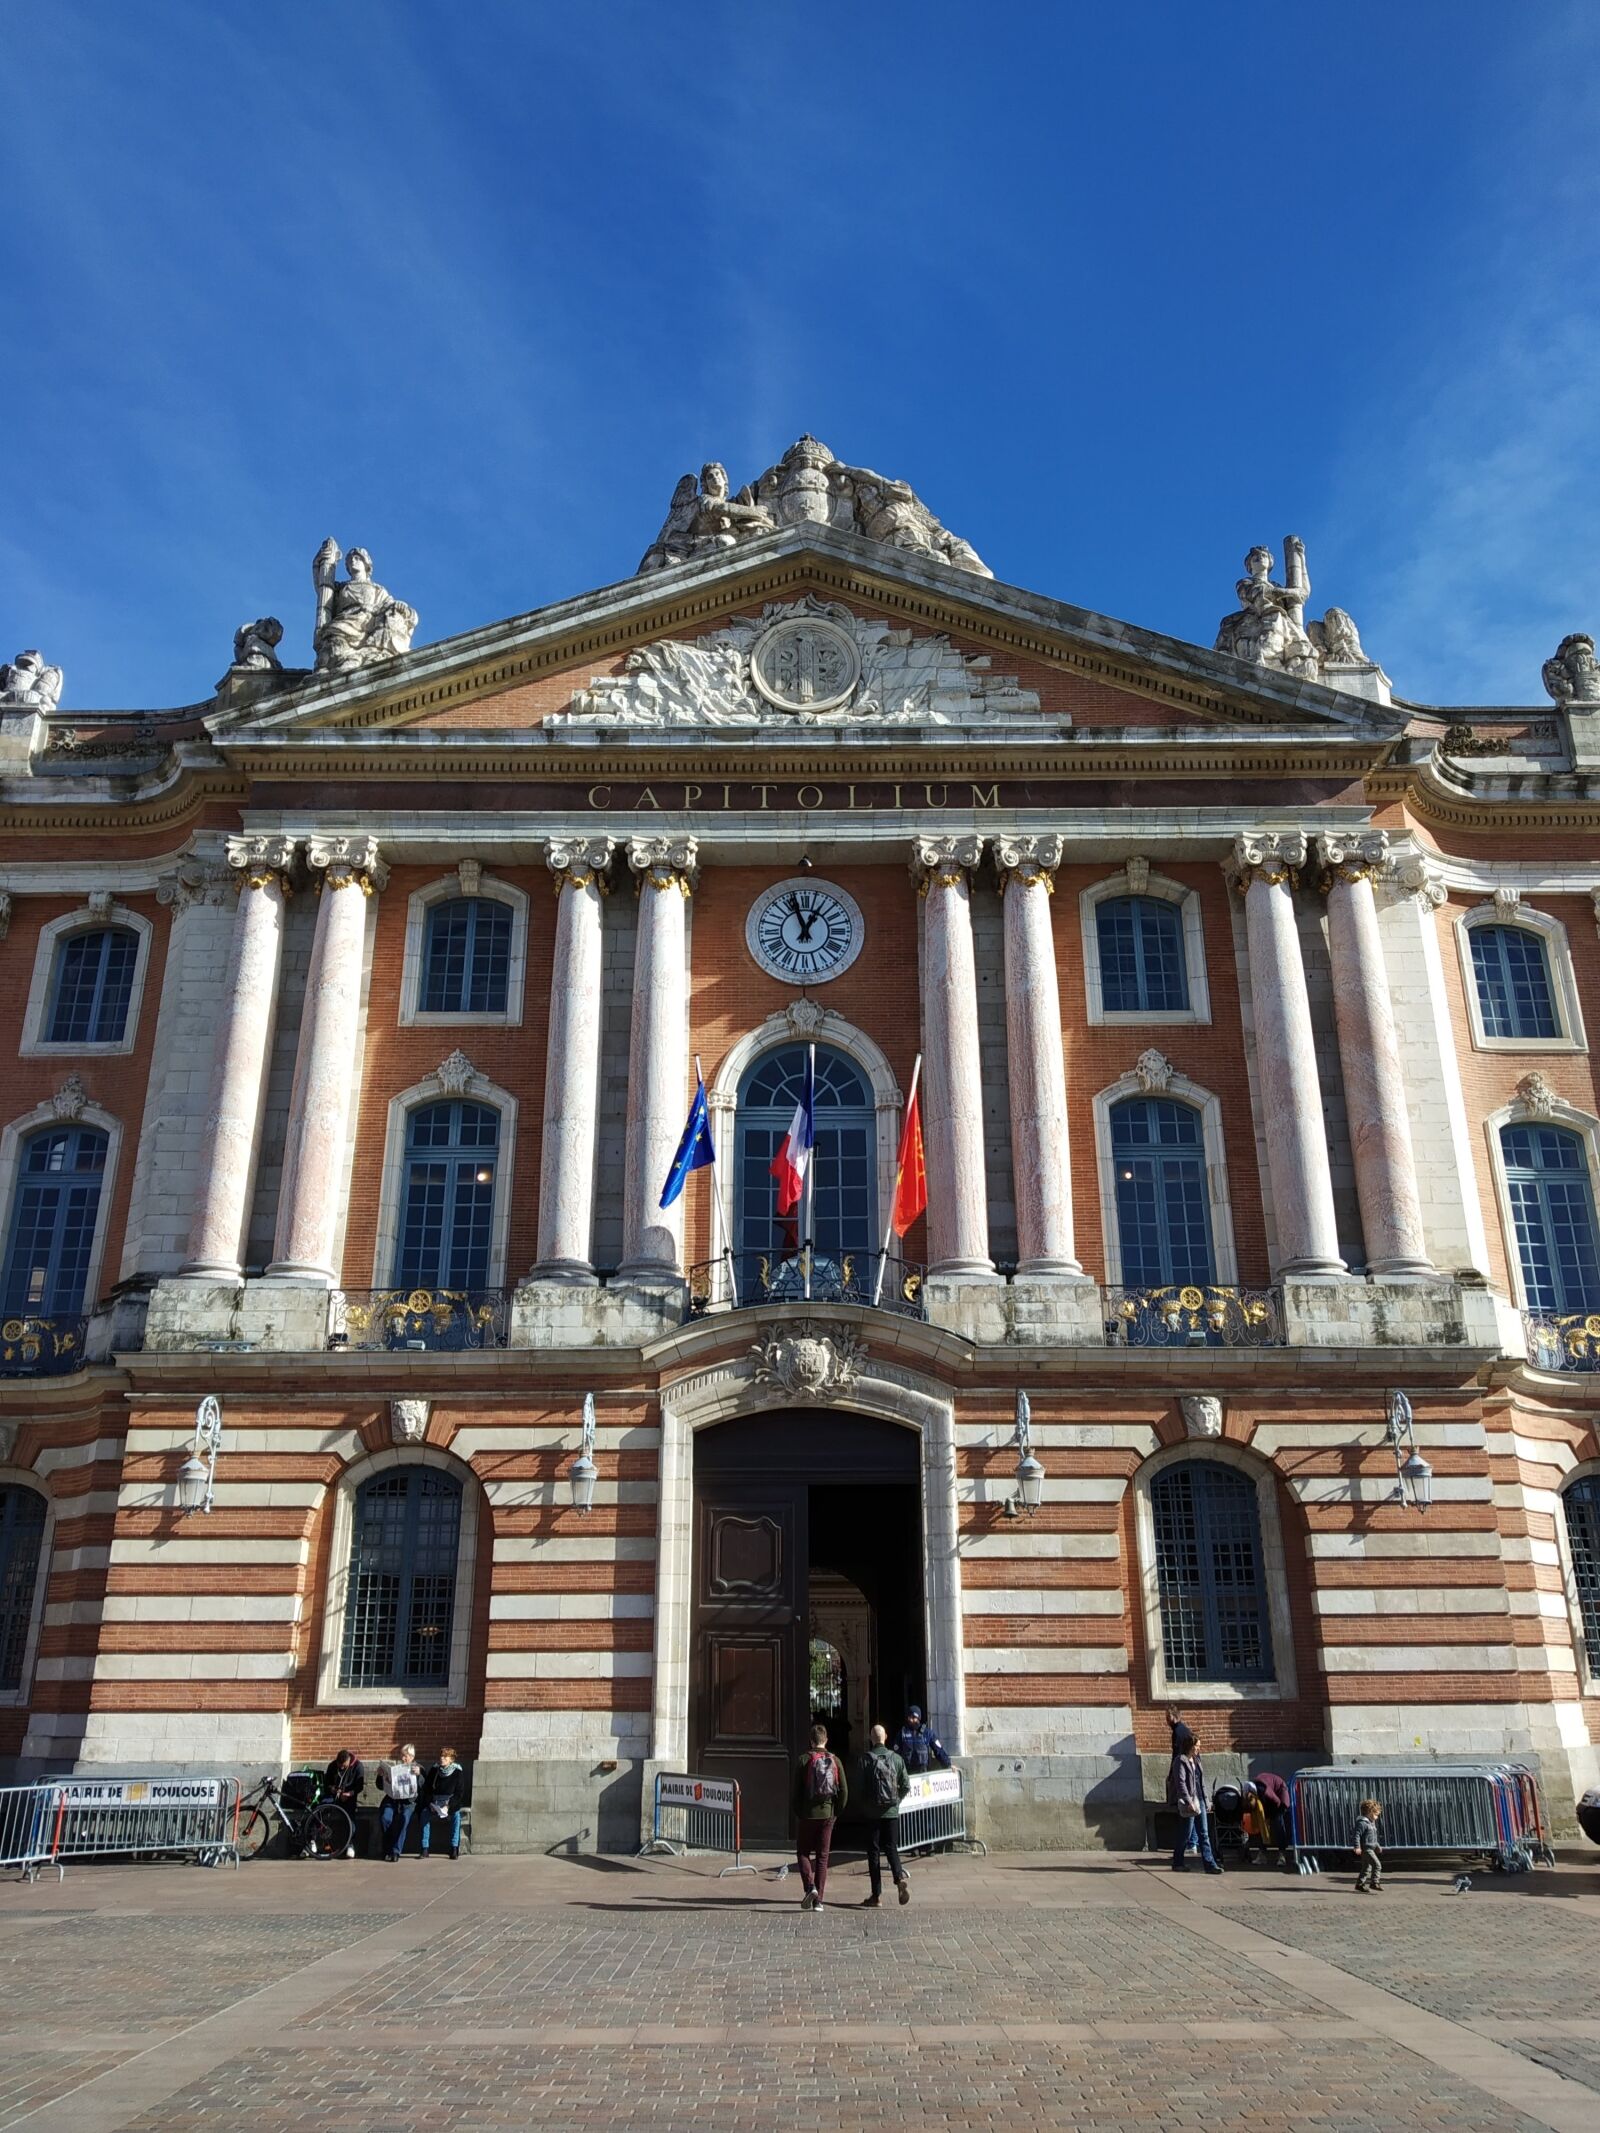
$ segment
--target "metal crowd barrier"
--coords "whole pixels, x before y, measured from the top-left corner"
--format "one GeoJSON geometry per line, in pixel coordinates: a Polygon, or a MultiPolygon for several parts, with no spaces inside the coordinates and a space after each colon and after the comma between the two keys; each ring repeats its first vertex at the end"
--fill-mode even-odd
{"type": "Polygon", "coordinates": [[[51,1842],[59,1811],[59,1788],[55,1785],[32,1785],[0,1788],[0,1869],[17,1868],[26,1881],[35,1879],[41,1865],[50,1863],[51,1842]]]}
{"type": "Polygon", "coordinates": [[[957,1769],[912,1774],[909,1793],[900,1805],[897,1845],[901,1855],[951,1845],[980,1856],[987,1856],[987,1845],[967,1834],[963,1776],[957,1769]]]}
{"type": "Polygon", "coordinates": [[[1537,1863],[1555,1865],[1536,1775],[1522,1765],[1414,1762],[1361,1768],[1327,1766],[1299,1771],[1291,1782],[1291,1817],[1300,1871],[1317,1872],[1319,1852],[1351,1858],[1354,1829],[1363,1797],[1375,1798],[1383,1808],[1378,1832],[1385,1854],[1441,1854],[1482,1858],[1503,1872],[1527,1871],[1537,1863]]]}
{"type": "Polygon", "coordinates": [[[62,1879],[68,1860],[186,1856],[206,1866],[239,1865],[237,1841],[241,1786],[232,1778],[155,1778],[95,1780],[63,1777],[0,1795],[0,1864],[19,1865],[25,1879],[35,1879],[42,1868],[53,1866],[62,1879]]]}
{"type": "Polygon", "coordinates": [[[652,1835],[640,1848],[640,1856],[660,1854],[679,1857],[689,1852],[731,1853],[733,1863],[721,1870],[718,1879],[742,1872],[757,1873],[757,1868],[741,1861],[742,1815],[739,1783],[692,1774],[657,1773],[654,1786],[652,1835]]]}

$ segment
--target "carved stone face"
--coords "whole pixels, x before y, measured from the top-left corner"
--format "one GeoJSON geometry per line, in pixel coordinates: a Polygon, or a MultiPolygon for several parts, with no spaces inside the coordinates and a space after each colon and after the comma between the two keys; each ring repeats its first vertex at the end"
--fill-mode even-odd
{"type": "Polygon", "coordinates": [[[707,498],[718,501],[727,499],[729,492],[729,479],[725,468],[719,463],[707,463],[702,469],[700,478],[702,494],[707,498]]]}
{"type": "Polygon", "coordinates": [[[1270,550],[1262,546],[1256,546],[1248,553],[1245,563],[1246,572],[1251,579],[1264,580],[1269,577],[1274,566],[1275,558],[1270,550]]]}
{"type": "Polygon", "coordinates": [[[349,578],[353,580],[365,580],[371,577],[372,564],[369,553],[362,548],[353,548],[346,556],[346,567],[349,578]]]}

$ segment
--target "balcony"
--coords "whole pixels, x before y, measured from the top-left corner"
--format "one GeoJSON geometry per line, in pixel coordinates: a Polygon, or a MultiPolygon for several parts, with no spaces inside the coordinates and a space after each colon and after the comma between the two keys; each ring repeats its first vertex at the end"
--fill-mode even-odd
{"type": "Polygon", "coordinates": [[[508,1292],[504,1289],[466,1290],[419,1290],[335,1290],[330,1298],[327,1345],[332,1350],[364,1350],[448,1352],[505,1347],[508,1328],[508,1292]]]}
{"type": "Polygon", "coordinates": [[[727,1260],[713,1260],[690,1267],[686,1323],[726,1309],[813,1303],[850,1304],[923,1320],[926,1315],[923,1299],[924,1266],[889,1255],[859,1252],[836,1260],[817,1253],[807,1269],[803,1253],[777,1259],[749,1256],[737,1263],[737,1297],[727,1260]]]}
{"type": "Polygon", "coordinates": [[[1527,1311],[1522,1314],[1528,1361],[1536,1368],[1558,1372],[1600,1371],[1600,1314],[1583,1312],[1559,1315],[1527,1311]]]}
{"type": "Polygon", "coordinates": [[[1282,1346],[1286,1338],[1281,1299],[1276,1289],[1248,1290],[1229,1287],[1186,1285],[1150,1289],[1112,1288],[1104,1289],[1105,1335],[1109,1347],[1156,1348],[1225,1348],[1282,1346]]]}
{"type": "Polygon", "coordinates": [[[8,1318],[0,1326],[0,1378],[33,1378],[66,1375],[86,1367],[87,1316],[27,1316],[8,1318]]]}

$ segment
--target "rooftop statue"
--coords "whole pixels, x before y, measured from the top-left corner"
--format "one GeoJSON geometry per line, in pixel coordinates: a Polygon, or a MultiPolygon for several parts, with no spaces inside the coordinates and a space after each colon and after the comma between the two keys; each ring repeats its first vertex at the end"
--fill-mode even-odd
{"type": "Polygon", "coordinates": [[[1373,667],[1352,617],[1341,608],[1329,608],[1320,621],[1305,622],[1304,611],[1311,591],[1304,544],[1296,535],[1284,538],[1284,583],[1280,586],[1271,579],[1276,558],[1263,546],[1252,547],[1245,561],[1246,576],[1235,587],[1240,607],[1221,621],[1214,649],[1239,659],[1310,680],[1328,680],[1330,667],[1373,667]]]}
{"type": "Polygon", "coordinates": [[[257,672],[281,671],[281,663],[276,649],[283,637],[283,625],[279,618],[268,616],[243,624],[235,631],[233,665],[235,669],[257,672]]]}
{"type": "Polygon", "coordinates": [[[1600,702],[1600,664],[1597,660],[1594,638],[1584,633],[1572,633],[1563,638],[1555,654],[1542,665],[1542,677],[1545,690],[1557,704],[1600,702]]]}
{"type": "Polygon", "coordinates": [[[372,576],[371,554],[359,547],[353,548],[344,556],[347,578],[341,582],[336,575],[341,551],[331,536],[320,548],[312,566],[317,595],[317,616],[314,636],[316,670],[337,673],[373,664],[409,650],[419,615],[409,605],[392,597],[372,576]]]}
{"type": "Polygon", "coordinates": [[[708,462],[698,479],[686,474],[677,485],[665,523],[639,566],[641,574],[712,553],[785,526],[815,524],[852,532],[985,577],[992,575],[969,544],[948,532],[906,484],[838,461],[826,446],[808,435],[797,441],[776,465],[731,497],[725,468],[708,462]]]}
{"type": "Polygon", "coordinates": [[[11,663],[0,663],[0,706],[26,708],[46,712],[53,711],[58,705],[63,683],[63,670],[58,666],[47,665],[38,649],[20,651],[11,663]]]}

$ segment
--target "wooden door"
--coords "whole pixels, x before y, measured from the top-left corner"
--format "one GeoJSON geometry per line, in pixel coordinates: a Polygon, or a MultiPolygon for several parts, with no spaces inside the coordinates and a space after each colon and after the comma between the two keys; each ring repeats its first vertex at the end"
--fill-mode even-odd
{"type": "Polygon", "coordinates": [[[746,1841],[781,1841],[787,1836],[792,1744],[802,1734],[807,1676],[806,1493],[804,1486],[710,1481],[698,1492],[694,1575],[692,1765],[697,1772],[740,1782],[746,1841]]]}

